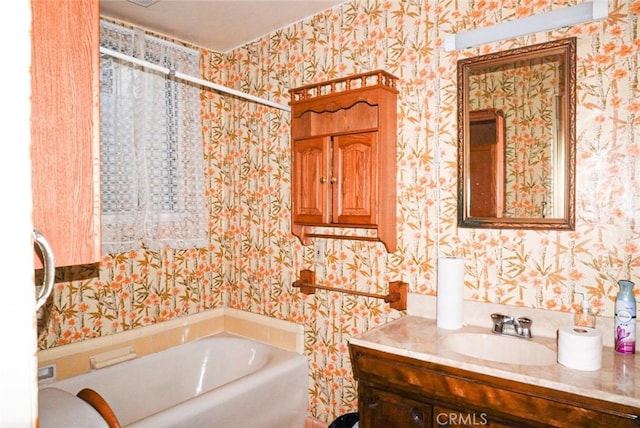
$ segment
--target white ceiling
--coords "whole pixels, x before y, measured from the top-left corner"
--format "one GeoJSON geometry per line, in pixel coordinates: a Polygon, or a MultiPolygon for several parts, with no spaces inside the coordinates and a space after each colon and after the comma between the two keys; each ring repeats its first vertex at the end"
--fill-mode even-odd
{"type": "Polygon", "coordinates": [[[100,0],[100,9],[101,15],[147,29],[157,33],[201,47],[223,53],[257,39],[275,30],[282,28],[342,3],[347,0],[156,0],[139,0],[150,6],[144,7],[129,0],[100,0]]]}

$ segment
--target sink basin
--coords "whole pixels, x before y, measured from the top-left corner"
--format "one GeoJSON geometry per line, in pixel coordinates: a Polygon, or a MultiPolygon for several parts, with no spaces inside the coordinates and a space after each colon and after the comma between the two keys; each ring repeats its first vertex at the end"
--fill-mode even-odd
{"type": "Polygon", "coordinates": [[[557,359],[556,352],[545,344],[525,339],[486,333],[452,333],[443,340],[443,346],[457,353],[467,356],[500,363],[519,365],[542,366],[555,364],[557,359]]]}

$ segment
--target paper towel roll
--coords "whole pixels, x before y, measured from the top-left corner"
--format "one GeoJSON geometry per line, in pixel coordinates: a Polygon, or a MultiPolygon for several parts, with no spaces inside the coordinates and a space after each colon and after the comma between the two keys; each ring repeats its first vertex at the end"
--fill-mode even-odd
{"type": "Polygon", "coordinates": [[[464,259],[460,258],[439,258],[438,262],[436,312],[437,327],[447,329],[460,329],[463,325],[464,278],[464,259]]]}
{"type": "Polygon", "coordinates": [[[574,326],[565,326],[558,329],[558,362],[566,367],[578,370],[589,371],[600,370],[602,362],[602,333],[594,328],[574,326]]]}

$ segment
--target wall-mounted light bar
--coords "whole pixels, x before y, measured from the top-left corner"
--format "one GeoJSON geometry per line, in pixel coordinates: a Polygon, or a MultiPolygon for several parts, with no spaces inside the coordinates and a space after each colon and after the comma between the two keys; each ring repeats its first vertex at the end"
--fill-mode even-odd
{"type": "Polygon", "coordinates": [[[560,28],[603,19],[608,17],[608,0],[595,0],[577,5],[567,7],[536,15],[529,16],[496,24],[491,26],[458,33],[446,37],[444,47],[446,51],[452,51],[530,34],[540,32],[549,31],[560,28]]]}

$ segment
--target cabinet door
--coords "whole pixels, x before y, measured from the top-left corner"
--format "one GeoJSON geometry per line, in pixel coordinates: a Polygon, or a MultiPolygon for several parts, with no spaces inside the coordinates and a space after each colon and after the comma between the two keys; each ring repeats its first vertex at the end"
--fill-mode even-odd
{"type": "Polygon", "coordinates": [[[418,428],[431,427],[432,409],[430,405],[392,392],[384,391],[370,387],[364,387],[359,389],[360,396],[358,409],[360,414],[359,427],[364,428],[418,428]]]}
{"type": "Polygon", "coordinates": [[[325,224],[330,222],[329,200],[328,195],[331,186],[330,179],[330,165],[327,159],[330,155],[331,147],[330,137],[320,137],[293,141],[293,162],[292,187],[293,217],[294,223],[307,224],[325,224]]]}
{"type": "Polygon", "coordinates": [[[377,150],[377,132],[360,133],[336,136],[333,139],[333,170],[334,176],[333,203],[333,223],[361,225],[377,225],[376,211],[377,181],[377,167],[378,163],[377,150]]]}
{"type": "MultiPolygon", "coordinates": [[[[100,261],[100,224],[98,158],[99,148],[99,2],[91,0],[62,1],[53,3],[47,0],[32,0],[32,100],[31,135],[33,214],[33,224],[48,240],[54,252],[56,265],[61,266],[93,263],[100,261]]],[[[41,267],[40,259],[36,259],[36,267],[41,267]]]]}

